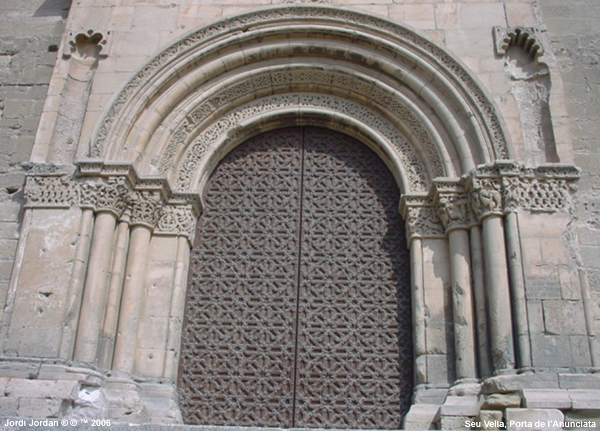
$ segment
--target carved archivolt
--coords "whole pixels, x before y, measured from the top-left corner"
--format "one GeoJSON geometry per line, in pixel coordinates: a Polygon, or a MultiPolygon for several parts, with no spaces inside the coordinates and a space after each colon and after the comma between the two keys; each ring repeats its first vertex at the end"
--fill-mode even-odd
{"type": "Polygon", "coordinates": [[[158,234],[171,235],[182,235],[193,241],[195,226],[201,210],[200,197],[196,194],[177,194],[170,191],[165,182],[151,179],[145,180],[139,178],[131,166],[124,165],[114,166],[112,170],[106,166],[99,172],[93,164],[82,164],[78,175],[37,167],[31,170],[27,177],[25,188],[26,208],[60,208],[76,206],[92,209],[96,212],[112,212],[118,219],[127,220],[131,225],[142,224],[148,226],[158,234]]]}
{"type": "MultiPolygon", "coordinates": [[[[284,95],[274,96],[245,105],[223,117],[219,121],[214,123],[198,136],[188,147],[178,172],[176,185],[177,189],[186,190],[193,187],[192,177],[198,171],[198,167],[207,161],[205,156],[217,142],[230,134],[235,125],[246,122],[249,118],[256,117],[263,118],[273,112],[279,112],[287,109],[300,111],[314,109],[320,111],[336,112],[351,117],[358,118],[367,124],[392,144],[408,178],[409,190],[421,190],[426,189],[430,177],[424,170],[425,163],[403,135],[398,132],[397,128],[383,117],[365,107],[350,101],[330,96],[315,94],[301,94],[299,95],[284,95]]],[[[441,170],[438,157],[438,169],[441,170]]]]}
{"type": "MultiPolygon", "coordinates": [[[[276,104],[318,109],[335,129],[339,122],[335,114],[342,114],[381,136],[380,150],[399,160],[395,175],[407,177],[403,193],[427,190],[433,177],[457,177],[481,164],[509,157],[508,146],[493,104],[473,78],[452,56],[428,40],[395,23],[362,13],[330,7],[296,5],[259,10],[224,19],[187,36],[153,59],[125,85],[106,112],[93,137],[90,148],[90,157],[124,161],[135,160],[135,167],[146,175],[163,175],[178,190],[198,190],[197,180],[208,174],[201,169],[214,167],[198,159],[198,153],[223,155],[236,144],[231,141],[238,136],[242,141],[252,137],[238,133],[240,117],[258,133],[282,126],[275,120],[262,124],[252,112],[277,110],[276,104]]],[[[295,119],[305,125],[313,124],[314,119],[298,111],[295,119]]]]}

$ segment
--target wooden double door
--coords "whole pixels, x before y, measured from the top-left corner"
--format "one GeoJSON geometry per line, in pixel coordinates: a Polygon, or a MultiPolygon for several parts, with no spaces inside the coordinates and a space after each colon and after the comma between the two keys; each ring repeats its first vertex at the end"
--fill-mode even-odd
{"type": "Polygon", "coordinates": [[[238,147],[224,158],[209,180],[204,196],[206,207],[198,223],[195,247],[192,252],[179,376],[180,401],[185,423],[195,424],[275,427],[397,429],[411,399],[413,376],[409,259],[402,220],[398,213],[399,192],[394,179],[382,160],[363,144],[343,134],[319,128],[295,127],[259,135],[238,147]]]}

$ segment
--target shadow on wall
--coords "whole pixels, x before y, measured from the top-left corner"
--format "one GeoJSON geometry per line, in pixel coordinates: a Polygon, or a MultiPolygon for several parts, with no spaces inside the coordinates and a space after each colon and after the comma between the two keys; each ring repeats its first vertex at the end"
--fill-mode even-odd
{"type": "Polygon", "coordinates": [[[45,0],[41,6],[36,10],[33,16],[36,17],[59,16],[63,18],[67,17],[71,6],[72,0],[45,0]]]}

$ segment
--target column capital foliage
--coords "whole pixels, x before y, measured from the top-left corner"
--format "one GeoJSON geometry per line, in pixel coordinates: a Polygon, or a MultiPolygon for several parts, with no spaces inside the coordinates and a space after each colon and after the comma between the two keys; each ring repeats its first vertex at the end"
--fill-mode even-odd
{"type": "Polygon", "coordinates": [[[196,221],[201,213],[201,202],[198,193],[173,193],[165,179],[155,178],[140,178],[131,164],[108,165],[100,162],[80,162],[76,172],[72,167],[43,164],[28,164],[25,188],[26,208],[68,208],[73,207],[88,208],[97,212],[110,212],[118,219],[134,225],[138,224],[148,226],[158,234],[186,236],[192,243],[195,230],[196,221]]]}

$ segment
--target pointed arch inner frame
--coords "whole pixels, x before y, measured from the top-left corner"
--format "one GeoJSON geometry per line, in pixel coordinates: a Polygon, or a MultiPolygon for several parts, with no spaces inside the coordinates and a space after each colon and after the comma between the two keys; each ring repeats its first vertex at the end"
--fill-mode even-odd
{"type": "Polygon", "coordinates": [[[91,144],[90,156],[107,160],[133,160],[141,175],[164,175],[176,190],[197,190],[204,176],[196,170],[214,166],[214,159],[233,147],[232,139],[240,142],[254,130],[256,134],[282,125],[282,119],[294,117],[289,107],[265,116],[261,107],[278,95],[317,95],[330,101],[328,106],[298,107],[294,125],[329,124],[331,128],[356,136],[369,136],[366,140],[388,163],[404,192],[424,190],[434,177],[458,177],[478,164],[509,157],[508,147],[499,119],[489,98],[463,66],[442,49],[414,32],[389,21],[360,13],[325,7],[294,6],[263,9],[225,19],[188,35],[150,61],[116,96],[96,131],[91,144]],[[256,114],[228,127],[211,127],[250,104],[254,105],[256,114]],[[340,101],[359,106],[382,119],[375,124],[357,114],[337,109],[340,101]],[[380,129],[390,126],[401,136],[404,144],[396,144],[380,129]],[[419,163],[423,182],[408,171],[406,163],[419,163]],[[199,152],[212,159],[198,162],[199,152]],[[180,181],[182,172],[190,178],[190,182],[180,181]],[[251,126],[245,133],[239,129],[241,125],[251,126]],[[201,151],[192,151],[199,146],[205,146],[201,151]],[[237,140],[235,134],[245,135],[237,140]]]}

